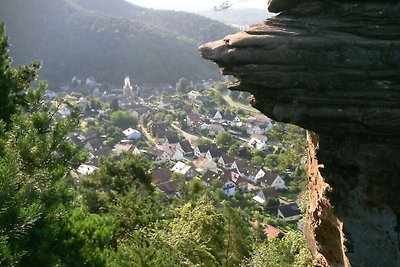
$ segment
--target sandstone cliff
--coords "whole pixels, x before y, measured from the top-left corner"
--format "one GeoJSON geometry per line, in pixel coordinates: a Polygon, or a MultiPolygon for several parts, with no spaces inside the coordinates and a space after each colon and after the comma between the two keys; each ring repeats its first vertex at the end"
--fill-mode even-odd
{"type": "Polygon", "coordinates": [[[309,150],[309,184],[310,194],[308,238],[317,259],[316,264],[322,266],[400,266],[400,47],[400,1],[328,1],[270,0],[269,11],[282,13],[274,17],[241,32],[200,47],[202,56],[215,62],[220,66],[223,74],[236,76],[237,80],[230,89],[248,91],[254,95],[252,105],[274,120],[296,124],[312,131],[308,134],[309,150]]]}

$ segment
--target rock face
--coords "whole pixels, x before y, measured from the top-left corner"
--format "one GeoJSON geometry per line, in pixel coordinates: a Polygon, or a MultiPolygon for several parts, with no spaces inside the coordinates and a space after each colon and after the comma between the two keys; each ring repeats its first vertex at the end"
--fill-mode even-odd
{"type": "Polygon", "coordinates": [[[221,40],[203,45],[200,49],[202,56],[215,62],[220,66],[223,74],[236,76],[237,80],[229,89],[248,91],[254,95],[253,106],[275,120],[295,124],[308,129],[309,159],[309,182],[310,196],[308,237],[319,266],[400,266],[400,54],[400,1],[326,1],[270,0],[269,11],[281,13],[277,16],[221,40]]]}

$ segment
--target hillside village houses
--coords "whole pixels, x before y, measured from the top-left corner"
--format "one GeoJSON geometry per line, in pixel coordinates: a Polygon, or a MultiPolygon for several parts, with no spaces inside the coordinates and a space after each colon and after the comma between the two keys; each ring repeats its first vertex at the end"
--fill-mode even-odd
{"type": "MultiPolygon", "coordinates": [[[[197,145],[192,139],[188,138],[185,132],[206,139],[225,131],[229,131],[244,144],[248,145],[249,149],[260,150],[268,150],[268,138],[266,134],[273,126],[271,119],[261,114],[246,116],[214,110],[201,115],[195,105],[189,105],[165,94],[162,99],[155,91],[140,90],[126,77],[122,89],[104,90],[102,86],[90,78],[87,85],[95,90],[94,85],[103,91],[99,100],[108,105],[115,99],[122,103],[127,103],[122,108],[133,114],[149,116],[142,127],[121,129],[122,138],[110,146],[105,141],[110,137],[87,129],[85,137],[73,138],[74,142],[78,143],[90,153],[89,162],[80,166],[77,170],[79,176],[88,176],[97,169],[100,157],[125,153],[140,154],[147,158],[152,167],[150,174],[155,187],[171,196],[179,197],[179,181],[172,178],[174,173],[180,174],[188,181],[195,179],[200,179],[204,185],[211,188],[213,181],[219,185],[228,198],[240,193],[246,193],[253,194],[254,205],[267,205],[269,198],[279,200],[281,192],[287,188],[284,175],[279,173],[267,171],[263,166],[255,166],[247,159],[228,153],[228,149],[218,147],[214,143],[197,145]],[[175,128],[156,120],[154,112],[162,111],[167,113],[171,106],[178,107],[185,112],[183,117],[175,123],[175,127],[188,126],[188,129],[175,128]],[[239,132],[234,127],[240,127],[244,132],[239,132]],[[139,91],[142,95],[138,96],[139,91]]],[[[296,220],[300,216],[294,206],[279,205],[276,215],[286,221],[296,220]]],[[[83,119],[89,121],[94,119],[102,113],[88,110],[83,119]]],[[[76,103],[83,107],[89,105],[89,101],[81,97],[76,97],[76,103]]],[[[194,100],[207,96],[194,91],[190,93],[189,99],[194,100]]],[[[165,90],[171,90],[168,86],[164,86],[165,90]]],[[[66,109],[64,115],[68,114],[66,109]]]]}

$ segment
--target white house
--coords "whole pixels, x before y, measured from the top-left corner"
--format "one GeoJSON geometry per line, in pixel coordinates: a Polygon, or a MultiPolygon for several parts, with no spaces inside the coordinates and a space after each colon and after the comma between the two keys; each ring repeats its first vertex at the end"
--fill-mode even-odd
{"type": "Polygon", "coordinates": [[[276,189],[285,189],[286,187],[285,182],[281,176],[277,173],[273,172],[268,172],[270,173],[266,173],[258,180],[260,181],[260,185],[265,188],[272,187],[276,189]]]}
{"type": "Polygon", "coordinates": [[[165,163],[171,161],[171,157],[166,152],[162,150],[157,149],[152,152],[154,161],[156,161],[156,163],[165,163]]]}
{"type": "Polygon", "coordinates": [[[98,169],[96,166],[83,164],[78,167],[77,172],[80,176],[84,176],[89,175],[95,171],[97,169],[98,169]]]}
{"type": "Polygon", "coordinates": [[[66,106],[65,105],[59,109],[58,112],[62,117],[66,117],[70,115],[71,114],[71,110],[66,106]]]}
{"type": "Polygon", "coordinates": [[[128,138],[126,139],[133,140],[139,140],[141,137],[142,136],[140,132],[137,130],[130,128],[129,128],[125,130],[124,129],[123,134],[128,138]]]}
{"type": "Polygon", "coordinates": [[[227,170],[233,169],[233,164],[235,161],[235,157],[231,155],[227,154],[223,154],[218,160],[218,166],[224,169],[229,169],[227,170]]]}
{"type": "Polygon", "coordinates": [[[203,174],[202,179],[204,185],[208,187],[210,187],[213,180],[218,180],[222,182],[222,189],[225,193],[227,196],[231,196],[235,195],[236,190],[236,186],[235,183],[230,180],[229,174],[228,174],[224,172],[216,172],[208,171],[203,174]]]}
{"type": "Polygon", "coordinates": [[[171,169],[171,171],[175,173],[179,173],[183,175],[185,178],[186,179],[192,179],[196,174],[196,173],[193,167],[184,163],[180,161],[179,160],[171,169]]]}
{"type": "Polygon", "coordinates": [[[162,148],[163,151],[169,155],[170,159],[170,160],[175,161],[180,161],[184,159],[184,156],[182,151],[178,149],[177,149],[173,146],[165,144],[162,148]]]}
{"type": "Polygon", "coordinates": [[[204,173],[209,170],[214,171],[212,172],[217,172],[217,164],[212,160],[202,157],[200,157],[200,158],[193,162],[192,163],[193,166],[198,173],[204,173]]]}
{"type": "Polygon", "coordinates": [[[263,188],[263,189],[259,191],[259,193],[255,196],[253,198],[255,201],[263,205],[265,205],[267,202],[268,198],[277,199],[279,196],[277,191],[273,188],[263,188]]]}
{"type": "Polygon", "coordinates": [[[220,112],[218,111],[217,110],[212,119],[216,121],[222,121],[223,119],[223,118],[220,112]]]}
{"type": "Polygon", "coordinates": [[[267,149],[267,145],[268,137],[264,135],[257,134],[253,134],[252,136],[251,134],[250,140],[248,143],[248,144],[252,149],[263,150],[267,149]]]}
{"type": "Polygon", "coordinates": [[[286,222],[298,220],[301,218],[301,212],[297,204],[295,203],[289,203],[291,204],[283,205],[278,207],[277,216],[286,222]]]}

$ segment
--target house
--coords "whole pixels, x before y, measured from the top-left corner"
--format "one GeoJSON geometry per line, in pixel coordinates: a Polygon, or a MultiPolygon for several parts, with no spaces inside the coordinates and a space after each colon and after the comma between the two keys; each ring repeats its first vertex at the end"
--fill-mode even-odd
{"type": "Polygon", "coordinates": [[[215,123],[212,123],[209,127],[209,135],[211,136],[215,136],[220,133],[224,132],[225,130],[223,126],[215,123]]]}
{"type": "Polygon", "coordinates": [[[192,90],[187,94],[188,96],[188,98],[194,101],[199,97],[203,95],[201,93],[197,91],[192,90]]]}
{"type": "Polygon", "coordinates": [[[164,183],[165,182],[170,181],[171,177],[173,172],[170,169],[166,168],[159,168],[161,169],[156,169],[151,171],[150,173],[151,179],[154,184],[164,183]]]}
{"type": "Polygon", "coordinates": [[[169,154],[162,150],[158,149],[153,149],[149,154],[151,159],[155,161],[157,162],[155,163],[165,163],[171,161],[171,156],[170,158],[169,154]]]}
{"type": "Polygon", "coordinates": [[[89,175],[95,171],[97,169],[99,169],[97,167],[92,165],[83,164],[78,167],[77,172],[79,176],[85,176],[89,175]]]}
{"type": "Polygon", "coordinates": [[[99,149],[103,146],[103,144],[100,140],[100,139],[96,137],[92,137],[94,138],[87,139],[84,148],[88,150],[93,153],[95,151],[99,149]]]}
{"type": "Polygon", "coordinates": [[[211,149],[216,148],[217,148],[216,145],[212,144],[207,144],[203,145],[199,145],[194,148],[194,155],[197,157],[205,157],[207,152],[211,149]]]}
{"type": "Polygon", "coordinates": [[[222,121],[223,119],[223,118],[220,112],[218,111],[217,110],[212,118],[213,120],[218,121],[222,121]]]}
{"type": "Polygon", "coordinates": [[[217,162],[219,158],[227,152],[226,149],[222,148],[214,147],[212,147],[206,152],[205,157],[211,160],[213,160],[217,162]]]}
{"type": "Polygon", "coordinates": [[[113,151],[112,150],[108,145],[103,145],[105,146],[102,146],[98,149],[96,149],[92,152],[91,152],[93,156],[99,158],[103,156],[107,156],[111,155],[113,151]]]}
{"type": "Polygon", "coordinates": [[[277,199],[279,196],[278,192],[273,188],[263,188],[263,189],[259,191],[259,193],[252,199],[254,200],[262,205],[266,205],[269,198],[273,199],[277,199]]]}
{"type": "Polygon", "coordinates": [[[222,189],[225,193],[227,196],[231,196],[235,195],[235,191],[236,187],[235,183],[231,181],[228,173],[222,172],[217,172],[207,171],[207,172],[203,174],[202,179],[204,185],[210,188],[212,181],[217,180],[221,181],[222,183],[222,189]]]}
{"type": "Polygon", "coordinates": [[[131,144],[127,143],[118,143],[120,144],[116,144],[112,150],[113,154],[119,154],[123,152],[132,152],[132,154],[137,155],[141,153],[141,151],[135,146],[131,144]]]}
{"type": "Polygon", "coordinates": [[[171,168],[171,171],[175,173],[179,173],[183,175],[185,179],[189,180],[193,178],[196,174],[196,173],[195,169],[191,166],[179,161],[171,168]]]}
{"type": "Polygon", "coordinates": [[[129,128],[125,130],[124,129],[123,133],[126,137],[127,139],[132,140],[139,140],[141,138],[142,134],[137,130],[130,128],[129,128]]]}
{"type": "Polygon", "coordinates": [[[277,216],[278,217],[282,219],[286,222],[298,220],[301,218],[301,212],[297,204],[295,203],[292,203],[284,205],[278,207],[277,216]]]}
{"type": "Polygon", "coordinates": [[[193,154],[193,150],[190,144],[187,140],[183,140],[185,141],[181,141],[176,145],[176,149],[181,150],[185,157],[186,156],[193,154]]]}
{"type": "Polygon", "coordinates": [[[240,175],[244,176],[247,180],[255,184],[259,182],[258,181],[265,173],[262,169],[258,169],[252,165],[247,161],[241,159],[237,159],[232,165],[232,169],[235,174],[238,177],[240,175]]]}
{"type": "Polygon", "coordinates": [[[239,127],[243,125],[243,124],[238,116],[237,116],[233,114],[230,113],[224,116],[224,120],[231,126],[239,126],[239,127]]]}
{"type": "Polygon", "coordinates": [[[168,154],[170,160],[175,161],[179,161],[184,159],[184,156],[182,151],[177,149],[172,145],[164,144],[161,150],[168,154]]]}
{"type": "Polygon", "coordinates": [[[173,181],[169,181],[161,183],[156,185],[156,188],[168,195],[180,197],[180,194],[178,190],[179,186],[179,181],[177,180],[171,180],[173,181]]]}
{"type": "Polygon", "coordinates": [[[269,240],[276,238],[280,238],[284,236],[284,233],[280,230],[279,229],[272,226],[268,224],[264,224],[263,227],[263,231],[269,240]]]}
{"type": "Polygon", "coordinates": [[[267,138],[265,135],[256,134],[252,134],[254,135],[251,135],[250,139],[248,143],[248,144],[253,150],[255,149],[259,150],[263,150],[267,149],[268,145],[267,147],[268,136],[267,138]]]}
{"type": "Polygon", "coordinates": [[[217,164],[212,160],[210,160],[204,157],[200,157],[195,161],[192,162],[192,165],[196,171],[196,172],[204,174],[206,171],[210,170],[214,172],[218,171],[217,170],[217,164]]]}
{"type": "Polygon", "coordinates": [[[272,187],[276,189],[286,189],[285,181],[283,179],[278,173],[274,172],[267,172],[269,173],[265,173],[259,180],[262,187],[267,188],[272,187]]]}
{"type": "Polygon", "coordinates": [[[199,114],[193,113],[189,113],[188,115],[187,113],[186,120],[187,126],[191,127],[196,126],[198,126],[201,122],[201,118],[199,114]]]}
{"type": "Polygon", "coordinates": [[[174,145],[174,146],[179,142],[179,138],[177,133],[173,131],[169,130],[164,130],[166,131],[157,131],[155,136],[157,139],[161,144],[166,143],[170,145],[174,145]]]}
{"type": "Polygon", "coordinates": [[[236,158],[234,156],[227,154],[223,154],[218,160],[217,162],[218,166],[226,170],[227,169],[233,169],[233,163],[235,162],[236,158]]]}
{"type": "Polygon", "coordinates": [[[70,115],[71,113],[70,107],[69,109],[68,107],[64,105],[64,106],[61,107],[58,111],[58,112],[62,117],[66,117],[70,115]]]}
{"type": "Polygon", "coordinates": [[[239,190],[243,192],[247,192],[252,191],[252,189],[249,185],[249,183],[245,177],[243,176],[239,176],[236,178],[234,178],[234,183],[235,181],[236,186],[239,190]]]}
{"type": "Polygon", "coordinates": [[[198,115],[200,114],[197,108],[192,105],[187,104],[187,105],[184,106],[183,109],[185,112],[185,113],[190,114],[198,114],[198,115]]]}

